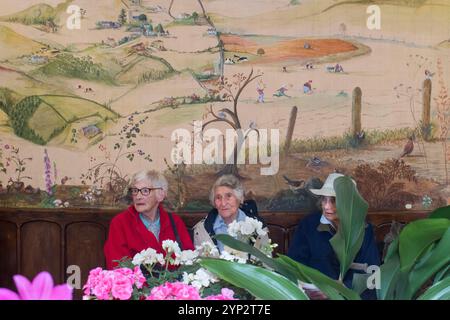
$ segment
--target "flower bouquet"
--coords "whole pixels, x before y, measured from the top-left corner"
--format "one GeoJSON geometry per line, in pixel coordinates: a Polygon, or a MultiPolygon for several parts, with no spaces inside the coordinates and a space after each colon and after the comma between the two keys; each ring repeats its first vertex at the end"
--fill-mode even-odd
{"type": "MultiPolygon", "coordinates": [[[[99,268],[91,270],[86,284],[83,288],[84,292],[84,299],[89,299],[109,300],[113,299],[126,300],[166,300],[171,299],[196,300],[203,299],[208,300],[255,299],[252,295],[244,289],[232,285],[228,282],[218,277],[200,265],[200,261],[205,258],[211,258],[224,260],[232,262],[257,264],[260,260],[227,247],[221,254],[212,242],[205,242],[194,250],[186,250],[182,251],[177,243],[171,240],[166,240],[162,242],[163,253],[158,253],[155,249],[149,248],[141,251],[132,258],[124,258],[119,261],[119,268],[112,270],[103,270],[99,268]]],[[[244,221],[230,224],[229,232],[232,236],[258,246],[260,249],[265,248],[265,253],[270,256],[274,247],[267,235],[267,231],[262,229],[262,224],[254,219],[249,218],[244,221]]]]}

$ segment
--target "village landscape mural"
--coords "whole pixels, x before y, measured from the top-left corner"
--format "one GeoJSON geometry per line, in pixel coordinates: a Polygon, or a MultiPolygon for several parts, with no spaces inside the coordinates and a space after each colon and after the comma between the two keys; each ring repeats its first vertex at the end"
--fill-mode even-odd
{"type": "Polygon", "coordinates": [[[78,208],[83,207],[119,208],[127,205],[127,186],[133,173],[146,168],[165,172],[170,184],[168,206],[177,211],[205,211],[209,209],[208,194],[210,187],[220,173],[235,173],[243,179],[248,198],[256,199],[260,210],[273,211],[309,210],[316,202],[307,189],[319,187],[329,173],[335,171],[352,175],[372,210],[428,210],[450,203],[449,170],[450,154],[449,131],[450,105],[450,0],[357,0],[351,1],[327,0],[2,0],[0,8],[0,207],[78,208]],[[194,132],[193,121],[202,121],[202,131],[213,128],[223,132],[230,128],[247,130],[280,129],[280,165],[275,175],[260,175],[261,164],[243,164],[237,165],[172,163],[172,132],[181,128],[194,132]]]}

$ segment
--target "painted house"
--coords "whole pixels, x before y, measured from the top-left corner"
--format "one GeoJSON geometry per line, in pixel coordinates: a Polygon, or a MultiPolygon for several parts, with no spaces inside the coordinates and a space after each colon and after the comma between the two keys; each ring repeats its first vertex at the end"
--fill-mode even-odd
{"type": "Polygon", "coordinates": [[[83,134],[86,138],[90,139],[102,133],[102,131],[95,125],[90,125],[82,128],[83,134]]]}
{"type": "Polygon", "coordinates": [[[29,62],[33,64],[44,64],[48,62],[48,58],[44,56],[34,55],[33,55],[29,58],[29,62]]]}
{"type": "Polygon", "coordinates": [[[208,28],[207,32],[209,36],[210,35],[216,36],[217,34],[217,30],[214,28],[208,28]]]}
{"type": "Polygon", "coordinates": [[[117,29],[121,27],[121,24],[117,22],[113,21],[99,21],[98,23],[97,21],[97,26],[102,29],[117,29]]]}

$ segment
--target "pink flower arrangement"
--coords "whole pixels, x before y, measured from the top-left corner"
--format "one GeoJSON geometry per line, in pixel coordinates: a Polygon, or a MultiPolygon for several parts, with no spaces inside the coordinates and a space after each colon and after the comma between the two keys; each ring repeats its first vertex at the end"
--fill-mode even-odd
{"type": "Polygon", "coordinates": [[[185,284],[181,282],[167,282],[164,284],[159,286],[152,289],[150,294],[146,300],[237,300],[233,297],[235,293],[231,290],[226,288],[222,288],[221,294],[217,295],[209,296],[203,299],[201,297],[198,289],[193,286],[185,284]]]}
{"type": "Polygon", "coordinates": [[[200,300],[201,297],[198,290],[194,286],[187,285],[181,282],[167,282],[164,284],[159,286],[152,289],[150,294],[146,300],[200,300]]]}
{"type": "Polygon", "coordinates": [[[221,294],[217,295],[212,295],[205,298],[204,300],[236,300],[238,299],[234,298],[234,291],[227,288],[222,288],[221,290],[221,294]]]}
{"type": "Polygon", "coordinates": [[[66,284],[59,285],[55,286],[51,275],[47,272],[41,272],[31,282],[25,277],[20,275],[16,275],[13,277],[18,293],[5,288],[0,288],[0,300],[72,300],[72,294],[73,288],[66,284]]]}
{"type": "Polygon", "coordinates": [[[102,300],[110,300],[112,299],[127,300],[131,298],[133,290],[133,286],[135,286],[139,289],[142,288],[146,280],[138,266],[133,269],[123,268],[112,270],[104,270],[101,268],[97,268],[90,271],[86,285],[83,287],[85,298],[93,297],[102,300]]]}

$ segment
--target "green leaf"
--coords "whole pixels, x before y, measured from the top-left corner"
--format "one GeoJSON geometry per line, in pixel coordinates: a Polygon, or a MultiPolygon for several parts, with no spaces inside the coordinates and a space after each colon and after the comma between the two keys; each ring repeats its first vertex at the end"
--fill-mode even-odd
{"type": "Polygon", "coordinates": [[[365,227],[365,220],[367,213],[368,205],[358,192],[351,178],[345,176],[337,178],[334,182],[334,188],[336,192],[336,204],[337,214],[339,218],[339,227],[337,233],[329,240],[337,256],[340,263],[340,278],[343,279],[350,266],[360,249],[364,239],[365,227]]]}
{"type": "Polygon", "coordinates": [[[406,272],[412,268],[414,264],[418,259],[432,243],[440,239],[444,233],[450,227],[450,220],[446,219],[439,219],[423,219],[412,222],[405,226],[399,237],[399,248],[401,268],[401,272],[406,272]]]}
{"type": "Polygon", "coordinates": [[[367,289],[367,281],[371,274],[363,273],[354,273],[352,283],[352,289],[360,295],[367,289]]]}
{"type": "Polygon", "coordinates": [[[438,282],[447,277],[450,277],[450,263],[449,265],[445,267],[437,273],[434,279],[434,284],[438,282]]]}
{"type": "Polygon", "coordinates": [[[342,300],[343,297],[349,300],[361,300],[360,296],[354,291],[346,287],[341,283],[329,277],[317,270],[310,267],[304,265],[288,257],[288,256],[281,255],[277,260],[290,266],[296,270],[298,279],[306,278],[308,283],[312,283],[322,291],[325,295],[331,299],[336,300],[342,300]]]}
{"type": "MultiPolygon", "coordinates": [[[[380,267],[380,288],[377,292],[378,300],[390,300],[394,299],[395,291],[398,281],[400,277],[400,259],[397,251],[396,253],[392,253],[388,260],[386,260],[380,267]]],[[[393,242],[390,247],[391,248],[394,243],[393,242]]],[[[391,251],[394,252],[394,250],[391,251]]]]}
{"type": "Polygon", "coordinates": [[[426,290],[426,292],[420,296],[417,300],[450,300],[450,277],[448,277],[438,282],[426,290]]]}
{"type": "MultiPolygon", "coordinates": [[[[268,267],[278,272],[292,281],[296,282],[298,278],[295,275],[295,270],[290,267],[283,264],[279,263],[277,259],[274,259],[267,256],[262,252],[251,245],[238,240],[226,234],[218,234],[214,237],[225,245],[231,248],[239,251],[246,252],[257,258],[264,264],[268,267]]],[[[304,277],[301,281],[308,281],[304,277]]]]}
{"type": "Polygon", "coordinates": [[[388,261],[391,257],[396,256],[398,257],[399,253],[399,237],[396,237],[391,243],[389,246],[385,256],[384,261],[388,261]]]}
{"type": "Polygon", "coordinates": [[[237,287],[244,288],[257,298],[265,300],[308,300],[309,298],[291,281],[279,274],[257,266],[227,261],[219,259],[204,258],[200,260],[200,264],[211,272],[215,274],[220,278],[228,282],[237,287]]]}
{"type": "Polygon", "coordinates": [[[249,244],[235,239],[228,235],[221,234],[214,237],[227,246],[238,251],[246,252],[259,259],[263,264],[286,277],[294,283],[300,281],[313,284],[316,286],[331,299],[342,299],[343,296],[347,299],[356,300],[361,299],[356,293],[334,280],[314,269],[301,264],[286,256],[282,255],[275,259],[268,257],[263,253],[249,244]]]}
{"type": "MultiPolygon", "coordinates": [[[[426,281],[444,267],[450,263],[450,227],[447,227],[447,229],[440,241],[436,245],[432,251],[421,263],[414,267],[410,273],[409,278],[409,284],[408,291],[410,298],[424,285],[426,281]]],[[[440,220],[443,221],[447,219],[435,219],[436,221],[440,220]]]]}
{"type": "Polygon", "coordinates": [[[435,210],[430,214],[428,218],[443,218],[450,219],[450,206],[445,206],[447,207],[442,207],[435,210]]]}

